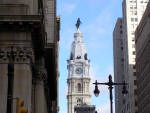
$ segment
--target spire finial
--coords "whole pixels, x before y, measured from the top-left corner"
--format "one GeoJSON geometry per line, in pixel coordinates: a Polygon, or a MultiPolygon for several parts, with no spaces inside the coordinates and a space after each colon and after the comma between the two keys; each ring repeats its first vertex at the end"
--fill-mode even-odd
{"type": "Polygon", "coordinates": [[[82,22],[81,22],[79,17],[76,24],[76,28],[79,29],[79,27],[82,22]]]}

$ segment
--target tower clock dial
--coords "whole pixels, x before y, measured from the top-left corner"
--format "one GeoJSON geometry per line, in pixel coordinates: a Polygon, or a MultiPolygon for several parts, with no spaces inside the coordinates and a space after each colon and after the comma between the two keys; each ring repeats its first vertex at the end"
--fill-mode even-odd
{"type": "Polygon", "coordinates": [[[76,73],[77,74],[82,74],[83,73],[83,69],[79,67],[78,68],[77,67],[75,71],[76,73]]]}

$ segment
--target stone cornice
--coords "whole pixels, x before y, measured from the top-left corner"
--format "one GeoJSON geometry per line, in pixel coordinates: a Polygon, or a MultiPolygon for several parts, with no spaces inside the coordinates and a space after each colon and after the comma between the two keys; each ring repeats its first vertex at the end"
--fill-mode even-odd
{"type": "Polygon", "coordinates": [[[41,22],[41,21],[43,17],[40,15],[0,15],[0,22],[41,22]]]}

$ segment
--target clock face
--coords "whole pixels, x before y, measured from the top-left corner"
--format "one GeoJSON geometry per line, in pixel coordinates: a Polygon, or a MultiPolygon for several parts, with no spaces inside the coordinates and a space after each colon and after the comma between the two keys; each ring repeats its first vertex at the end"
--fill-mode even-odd
{"type": "Polygon", "coordinates": [[[79,74],[83,73],[83,69],[79,67],[77,68],[76,68],[75,72],[77,73],[75,74],[79,74]]]}

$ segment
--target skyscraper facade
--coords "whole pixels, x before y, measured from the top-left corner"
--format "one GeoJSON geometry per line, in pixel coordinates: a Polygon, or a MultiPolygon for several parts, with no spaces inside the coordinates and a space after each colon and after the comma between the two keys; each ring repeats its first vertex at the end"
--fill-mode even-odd
{"type": "MultiPolygon", "coordinates": [[[[123,15],[122,19],[123,27],[123,42],[124,60],[124,70],[123,77],[128,84],[128,91],[129,91],[128,95],[124,96],[123,99],[124,97],[122,104],[118,105],[118,107],[122,109],[122,113],[137,113],[138,108],[137,107],[137,92],[136,79],[135,58],[136,60],[135,42],[135,31],[138,25],[145,10],[148,0],[123,0],[122,5],[122,11],[123,15]]],[[[117,70],[115,67],[114,70],[117,70]]],[[[118,93],[120,92],[116,92],[114,93],[118,93]]]]}
{"type": "MultiPolygon", "coordinates": [[[[124,51],[123,42],[123,33],[122,18],[118,18],[113,32],[113,48],[114,64],[114,81],[117,82],[121,83],[125,78],[124,77],[124,53],[123,49],[124,51]]],[[[116,113],[121,113],[122,109],[120,109],[119,105],[120,107],[123,103],[122,104],[123,100],[122,96],[123,96],[121,92],[122,92],[122,87],[118,86],[115,86],[115,92],[117,92],[119,93],[115,93],[115,109],[116,113]]]]}
{"type": "Polygon", "coordinates": [[[149,1],[145,12],[141,20],[139,25],[136,30],[135,36],[136,42],[136,63],[137,81],[137,96],[138,100],[137,101],[138,109],[138,113],[149,113],[150,111],[150,93],[149,89],[150,89],[150,70],[150,29],[150,20],[149,22],[150,14],[150,1],[149,1]]]}

